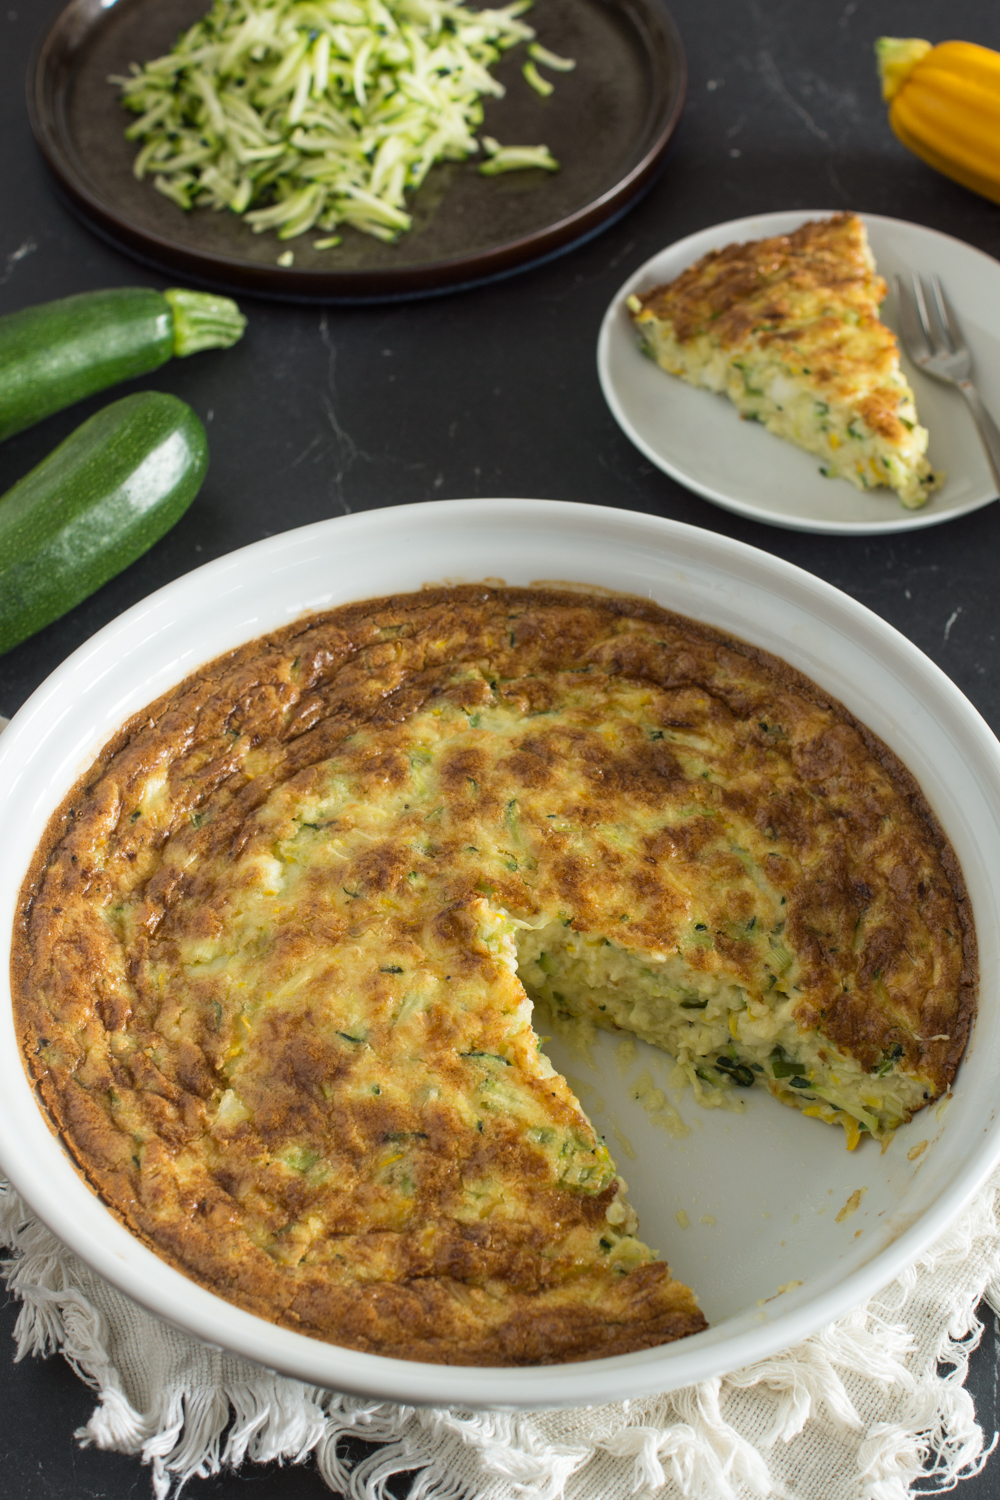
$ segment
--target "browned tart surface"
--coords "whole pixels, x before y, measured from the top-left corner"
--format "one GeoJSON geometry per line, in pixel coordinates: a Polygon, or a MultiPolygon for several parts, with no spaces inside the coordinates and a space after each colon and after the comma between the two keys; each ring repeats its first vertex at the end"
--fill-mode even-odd
{"type": "Polygon", "coordinates": [[[885,748],[812,685],[775,660],[641,600],[470,585],[361,603],[309,618],[215,661],[125,726],[54,818],[26,881],[13,967],[17,1017],[27,1065],[49,1116],[89,1181],[124,1222],[168,1261],[232,1302],[288,1327],[363,1351],[456,1364],[519,1364],[584,1359],[654,1346],[705,1327],[693,1296],[640,1240],[613,1163],[569,1088],[540,1053],[525,988],[559,1012],[636,1032],[673,1052],[707,1094],[755,1084],[858,1137],[884,1134],[950,1085],[965,1043],[974,1000],[975,948],[959,873],[913,782],[885,748]]]}

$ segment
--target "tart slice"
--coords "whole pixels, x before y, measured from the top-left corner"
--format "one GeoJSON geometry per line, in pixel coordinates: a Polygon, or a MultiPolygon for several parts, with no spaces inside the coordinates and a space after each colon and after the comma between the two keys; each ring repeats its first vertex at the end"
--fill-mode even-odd
{"type": "Polygon", "coordinates": [[[793,233],[730,246],[708,253],[673,281],[627,300],[644,348],[663,369],[697,386],[727,394],[745,418],[821,457],[824,475],[846,478],[862,491],[885,486],[896,491],[905,508],[920,508],[939,482],[926,457],[928,433],[918,422],[913,393],[900,367],[897,339],[877,314],[887,286],[876,270],[863,222],[857,215],[843,213],[826,220],[807,222],[793,233]]]}

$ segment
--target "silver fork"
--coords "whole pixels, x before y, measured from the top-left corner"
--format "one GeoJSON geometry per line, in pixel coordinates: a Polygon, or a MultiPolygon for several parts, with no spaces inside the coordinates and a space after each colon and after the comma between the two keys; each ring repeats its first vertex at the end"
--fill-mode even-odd
{"type": "Polygon", "coordinates": [[[936,274],[932,278],[933,297],[928,301],[920,278],[911,272],[909,287],[897,274],[894,279],[903,343],[912,361],[928,375],[956,386],[965,399],[982,441],[994,482],[1000,494],[1000,432],[971,379],[972,359],[936,274]]]}

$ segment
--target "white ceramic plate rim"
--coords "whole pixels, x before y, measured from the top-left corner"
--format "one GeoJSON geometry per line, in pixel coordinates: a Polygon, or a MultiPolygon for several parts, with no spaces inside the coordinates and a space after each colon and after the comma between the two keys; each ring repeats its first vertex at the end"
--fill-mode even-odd
{"type": "MultiPolygon", "coordinates": [[[[733,491],[722,490],[705,481],[694,468],[677,463],[664,448],[651,444],[636,426],[627,395],[623,393],[616,378],[613,355],[613,338],[628,296],[675,275],[711,249],[743,240],[790,232],[808,220],[831,217],[838,210],[829,209],[787,210],[748,216],[707,227],[663,248],[632,273],[610,302],[603,318],[597,345],[598,378],[608,406],[625,435],[654,465],[690,490],[732,512],[766,524],[818,534],[881,535],[939,525],[981,508],[997,499],[995,486],[989,480],[967,499],[944,510],[926,509],[907,511],[887,492],[886,503],[898,506],[895,512],[875,521],[842,521],[812,517],[808,510],[780,512],[767,509],[733,491]]],[[[866,226],[891,226],[928,241],[930,251],[938,240],[974,259],[996,282],[1000,297],[1000,266],[992,257],[956,238],[929,227],[880,215],[860,213],[866,226]]],[[[733,442],[739,442],[740,428],[733,426],[733,442]]],[[[936,257],[929,255],[929,264],[933,266],[936,257]]]]}
{"type": "MultiPolygon", "coordinates": [[[[123,614],[68,658],[24,705],[0,739],[0,833],[9,832],[29,804],[51,812],[71,782],[32,777],[30,755],[47,737],[80,775],[111,731],[86,719],[86,690],[115,678],[120,654],[159,641],[163,649],[155,672],[119,704],[118,723],[209,658],[287,619],[356,596],[344,582],[323,596],[294,598],[255,614],[254,583],[322,557],[349,563],[352,547],[405,555],[414,538],[466,527],[470,536],[488,522],[508,528],[529,547],[532,531],[554,551],[559,537],[582,538],[595,557],[590,582],[600,584],[601,558],[618,549],[621,558],[643,557],[660,574],[682,577],[686,566],[718,571],[720,589],[742,577],[759,580],[794,608],[859,646],[898,682],[913,681],[961,745],[971,779],[1000,805],[1000,748],[984,721],[951,681],[904,637],[848,596],[788,563],[740,543],[672,521],[612,509],[553,501],[501,500],[432,501],[326,521],[259,542],[182,577],[123,614]],[[171,632],[207,606],[225,618],[206,642],[170,657],[171,632]]],[[[916,1222],[905,1221],[889,1244],[844,1278],[832,1273],[806,1300],[793,1294],[773,1308],[738,1316],[680,1343],[610,1359],[538,1368],[471,1368],[418,1364],[350,1351],[267,1323],[198,1287],[138,1242],[85,1187],[43,1119],[19,1061],[6,974],[0,994],[0,1167],[43,1221],[100,1274],[150,1311],[206,1341],[297,1378],[339,1391],[409,1403],[512,1409],[603,1402],[681,1386],[725,1372],[788,1347],[872,1295],[940,1235],[990,1172],[1000,1153],[1000,1123],[993,1114],[916,1222]]],[[[0,875],[0,913],[9,932],[24,867],[13,842],[0,875]]],[[[387,589],[402,588],[397,575],[413,565],[404,560],[387,577],[387,589]]]]}

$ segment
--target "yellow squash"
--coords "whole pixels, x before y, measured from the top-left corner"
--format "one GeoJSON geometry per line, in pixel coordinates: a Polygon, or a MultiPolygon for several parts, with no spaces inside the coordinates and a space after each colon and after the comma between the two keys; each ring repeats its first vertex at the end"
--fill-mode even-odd
{"type": "Polygon", "coordinates": [[[882,37],[875,44],[884,100],[890,103],[890,123],[899,140],[932,167],[995,202],[1000,202],[1000,53],[971,43],[952,40],[935,46],[924,40],[882,37]]]}

